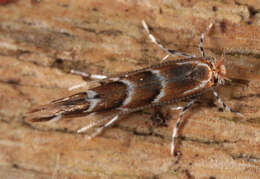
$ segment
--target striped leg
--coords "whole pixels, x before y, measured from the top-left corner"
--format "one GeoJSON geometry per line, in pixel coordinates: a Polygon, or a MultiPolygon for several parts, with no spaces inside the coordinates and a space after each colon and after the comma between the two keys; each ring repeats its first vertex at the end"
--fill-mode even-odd
{"type": "Polygon", "coordinates": [[[218,94],[214,89],[213,92],[213,93],[217,101],[221,106],[224,110],[228,111],[237,115],[243,118],[245,118],[244,115],[241,114],[241,113],[234,111],[227,106],[220,98],[218,94]]]}
{"type": "MultiPolygon", "coordinates": [[[[93,133],[89,136],[89,139],[91,139],[95,137],[101,133],[104,129],[110,126],[116,121],[118,120],[119,116],[120,115],[117,115],[115,116],[104,125],[101,127],[100,127],[93,133]]],[[[98,121],[95,123],[93,123],[87,126],[82,128],[77,131],[79,133],[81,133],[97,125],[106,120],[108,119],[103,119],[105,120],[98,121]]]]}
{"type": "Polygon", "coordinates": [[[49,121],[47,122],[52,123],[59,121],[62,117],[62,115],[60,114],[54,117],[49,121]]]}
{"type": "MultiPolygon", "coordinates": [[[[149,29],[145,21],[143,19],[142,24],[145,30],[148,34],[149,37],[153,43],[154,43],[160,48],[166,52],[170,55],[182,56],[184,57],[193,58],[193,56],[180,52],[179,52],[175,50],[171,50],[165,47],[157,41],[155,37],[151,34],[149,29]]],[[[168,55],[162,59],[163,62],[166,58],[167,60],[168,55]]]]}
{"type": "Polygon", "coordinates": [[[181,112],[179,114],[178,119],[173,130],[172,137],[171,152],[172,155],[174,155],[176,142],[177,135],[180,125],[182,122],[183,116],[185,113],[191,106],[196,100],[197,99],[193,99],[193,100],[186,104],[186,106],[182,107],[173,108],[173,110],[181,110],[181,112]]]}
{"type": "Polygon", "coordinates": [[[168,54],[160,61],[162,62],[166,60],[170,55],[168,54]]]}
{"type": "MultiPolygon", "coordinates": [[[[88,78],[95,80],[102,80],[107,78],[107,76],[94,74],[90,74],[83,72],[71,69],[73,70],[69,71],[73,74],[79,75],[83,77],[88,78]]],[[[84,82],[73,86],[68,89],[69,91],[84,87],[85,86],[87,85],[87,82],[84,82]]]]}
{"type": "MultiPolygon", "coordinates": [[[[94,122],[92,122],[88,125],[83,127],[78,130],[77,129],[77,133],[81,133],[85,132],[90,129],[102,123],[107,120],[109,119],[107,118],[105,118],[94,122]]],[[[97,113],[93,113],[89,114],[90,117],[90,115],[94,115],[97,113]]]]}
{"type": "Polygon", "coordinates": [[[102,80],[108,77],[104,75],[90,74],[83,72],[75,70],[72,69],[70,72],[70,73],[82,76],[83,77],[84,77],[96,80],[102,80]]]}
{"type": "Polygon", "coordinates": [[[199,47],[201,55],[203,56],[201,57],[205,57],[205,53],[204,50],[203,45],[205,34],[206,33],[210,30],[213,25],[213,24],[212,22],[202,34],[201,34],[199,47]]]}

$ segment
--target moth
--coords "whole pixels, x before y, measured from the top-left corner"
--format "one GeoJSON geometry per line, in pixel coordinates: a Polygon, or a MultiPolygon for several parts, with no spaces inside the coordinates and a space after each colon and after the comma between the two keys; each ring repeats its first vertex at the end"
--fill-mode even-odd
{"type": "MultiPolygon", "coordinates": [[[[75,71],[73,72],[100,80],[100,85],[82,92],[63,98],[53,101],[46,105],[43,105],[35,109],[30,112],[29,120],[33,122],[37,122],[53,120],[57,120],[63,117],[67,117],[78,114],[85,115],[93,114],[106,111],[115,111],[115,116],[91,123],[77,131],[79,133],[84,132],[89,129],[101,124],[89,138],[92,138],[100,134],[103,130],[119,120],[120,116],[133,112],[156,106],[161,106],[167,104],[177,103],[179,101],[190,100],[184,107],[173,108],[176,110],[180,110],[177,121],[172,133],[171,152],[172,156],[175,152],[175,148],[178,130],[182,121],[183,116],[199,97],[205,93],[211,91],[214,95],[217,101],[223,109],[237,114],[243,117],[243,115],[230,109],[219,97],[218,93],[215,90],[216,87],[224,84],[225,80],[229,80],[226,76],[226,69],[223,63],[224,57],[218,60],[212,57],[205,55],[203,44],[205,34],[212,28],[213,24],[212,22],[205,31],[201,34],[199,46],[201,56],[197,57],[173,50],[168,49],[158,42],[155,37],[151,34],[149,29],[145,21],[141,22],[151,41],[168,54],[163,58],[161,63],[157,64],[138,70],[125,73],[117,76],[109,77],[98,75],[90,75],[75,71]],[[184,58],[175,60],[168,60],[170,55],[176,55],[184,58]]],[[[71,88],[77,88],[83,85],[79,85],[71,88]]]]}

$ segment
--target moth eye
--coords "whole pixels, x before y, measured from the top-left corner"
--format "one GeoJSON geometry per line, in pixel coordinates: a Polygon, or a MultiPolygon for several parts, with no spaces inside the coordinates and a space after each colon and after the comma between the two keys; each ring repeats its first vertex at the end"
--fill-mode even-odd
{"type": "Polygon", "coordinates": [[[215,78],[214,81],[215,84],[218,83],[218,78],[215,78]]]}

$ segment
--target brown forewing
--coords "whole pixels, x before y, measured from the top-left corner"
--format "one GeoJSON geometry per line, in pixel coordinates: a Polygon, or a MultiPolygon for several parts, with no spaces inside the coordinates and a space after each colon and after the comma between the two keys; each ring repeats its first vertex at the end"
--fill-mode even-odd
{"type": "Polygon", "coordinates": [[[34,121],[38,121],[49,120],[59,114],[66,117],[71,115],[82,114],[86,115],[95,112],[101,112],[109,110],[120,110],[124,112],[128,112],[137,110],[154,105],[159,105],[176,101],[192,96],[195,96],[210,88],[214,83],[210,76],[211,70],[209,62],[205,59],[182,59],[184,60],[169,61],[140,70],[123,74],[115,78],[110,78],[103,84],[97,87],[92,88],[85,92],[78,93],[74,95],[54,101],[49,104],[41,106],[32,111],[31,120],[34,121]],[[89,96],[88,91],[95,95],[89,96]]]}

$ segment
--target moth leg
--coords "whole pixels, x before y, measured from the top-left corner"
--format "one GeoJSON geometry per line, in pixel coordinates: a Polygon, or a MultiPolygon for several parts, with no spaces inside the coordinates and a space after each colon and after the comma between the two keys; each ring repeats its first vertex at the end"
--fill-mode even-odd
{"type": "Polygon", "coordinates": [[[70,72],[70,73],[82,76],[82,77],[89,78],[95,80],[102,80],[107,78],[107,76],[103,75],[93,74],[89,74],[85,72],[77,71],[79,70],[73,70],[73,68],[70,72]]]}
{"type": "Polygon", "coordinates": [[[173,130],[172,136],[171,151],[171,155],[174,155],[176,143],[177,135],[180,125],[182,122],[183,116],[185,113],[191,106],[196,100],[197,99],[193,99],[193,100],[186,104],[186,106],[182,107],[172,108],[172,110],[181,110],[181,112],[179,114],[177,121],[173,130]]]}
{"type": "Polygon", "coordinates": [[[85,87],[87,84],[87,82],[83,82],[81,83],[80,83],[76,85],[74,85],[68,88],[69,92],[70,91],[80,88],[85,87]]]}
{"type": "Polygon", "coordinates": [[[50,120],[47,122],[52,123],[59,121],[62,117],[62,115],[60,114],[54,117],[50,120]]]}
{"type": "MultiPolygon", "coordinates": [[[[101,80],[101,81],[107,78],[107,76],[103,75],[94,74],[90,74],[83,72],[75,70],[72,69],[70,72],[70,73],[78,75],[83,77],[84,78],[89,78],[95,80],[101,80]]],[[[87,82],[83,82],[79,84],[73,86],[68,89],[69,91],[84,87],[85,86],[87,85],[87,82]]]]}
{"type": "Polygon", "coordinates": [[[210,30],[213,25],[213,23],[211,23],[204,32],[203,31],[200,38],[200,42],[199,46],[200,52],[203,58],[204,56],[205,58],[205,52],[204,51],[203,44],[205,36],[205,32],[206,33],[210,30]]]}
{"type": "MultiPolygon", "coordinates": [[[[187,54],[174,50],[169,49],[165,47],[157,41],[155,37],[151,34],[149,29],[145,21],[143,19],[142,24],[149,37],[153,43],[154,43],[160,48],[164,51],[166,52],[170,55],[182,56],[184,57],[193,58],[193,56],[187,54]]],[[[167,59],[168,56],[166,56],[162,59],[163,62],[166,58],[167,59]]]]}
{"type": "Polygon", "coordinates": [[[152,112],[151,119],[153,125],[159,127],[165,127],[169,126],[167,124],[167,120],[168,122],[169,117],[168,113],[164,114],[166,113],[163,113],[162,108],[162,106],[158,106],[154,107],[154,108],[152,112]]]}
{"type": "Polygon", "coordinates": [[[170,55],[168,54],[160,61],[162,62],[166,60],[170,55]]]}
{"type": "MultiPolygon", "coordinates": [[[[108,118],[104,118],[104,119],[99,120],[91,123],[86,126],[83,127],[77,130],[77,133],[81,133],[85,132],[90,129],[102,123],[107,120],[108,120],[108,118]]],[[[94,115],[97,113],[92,113],[89,115],[94,115]]]]}
{"type": "Polygon", "coordinates": [[[217,101],[221,106],[224,110],[228,111],[237,115],[243,118],[245,118],[245,116],[238,112],[234,111],[227,106],[221,99],[218,94],[214,89],[213,92],[213,93],[217,101]]]}
{"type": "MultiPolygon", "coordinates": [[[[110,126],[116,121],[118,120],[119,116],[120,115],[117,115],[115,116],[104,125],[101,127],[100,127],[93,133],[89,136],[89,139],[91,139],[95,137],[101,133],[104,129],[110,126]]],[[[98,121],[95,123],[89,125],[85,127],[78,130],[78,131],[76,132],[81,133],[87,130],[92,127],[97,125],[106,120],[108,119],[103,119],[105,120],[98,121]]]]}

